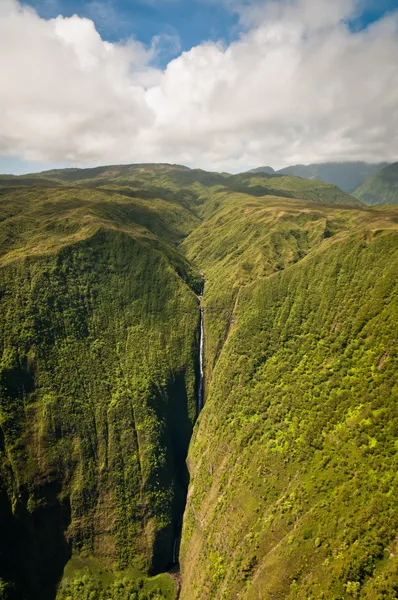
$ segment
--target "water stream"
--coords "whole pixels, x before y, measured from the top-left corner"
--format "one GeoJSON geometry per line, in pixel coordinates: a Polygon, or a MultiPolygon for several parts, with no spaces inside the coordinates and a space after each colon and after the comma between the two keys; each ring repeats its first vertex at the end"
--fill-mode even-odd
{"type": "MultiPolygon", "coordinates": [[[[197,392],[197,417],[199,417],[204,405],[204,320],[203,295],[199,296],[200,306],[200,329],[199,352],[199,370],[198,374],[199,376],[197,392]]],[[[182,522],[178,525],[174,540],[172,555],[172,564],[178,567],[179,559],[179,549],[182,530],[182,522]]]]}
{"type": "Polygon", "coordinates": [[[199,357],[199,385],[198,390],[197,413],[198,417],[203,408],[204,384],[203,358],[204,356],[204,323],[203,312],[202,297],[200,297],[200,334],[199,357]]]}

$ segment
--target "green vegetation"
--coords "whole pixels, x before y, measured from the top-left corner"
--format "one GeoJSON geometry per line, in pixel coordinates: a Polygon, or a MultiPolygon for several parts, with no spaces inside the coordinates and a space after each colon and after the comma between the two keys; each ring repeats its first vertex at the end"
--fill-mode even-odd
{"type": "Polygon", "coordinates": [[[376,205],[398,205],[398,163],[394,163],[378,172],[369,178],[359,187],[353,193],[353,195],[367,205],[375,206],[376,205]]]}
{"type": "Polygon", "coordinates": [[[107,600],[111,598],[118,600],[173,600],[176,595],[176,584],[170,575],[159,575],[149,578],[137,570],[131,568],[121,572],[111,571],[94,559],[73,558],[66,566],[62,583],[57,598],[61,600],[91,600],[95,598],[99,600],[107,600]]]}
{"type": "Polygon", "coordinates": [[[212,362],[212,376],[207,388],[206,403],[190,446],[189,460],[191,487],[185,516],[181,557],[183,578],[182,599],[239,598],[392,599],[397,596],[396,538],[398,523],[396,511],[397,485],[397,432],[398,302],[398,211],[389,210],[351,210],[283,204],[273,201],[262,206],[234,206],[211,224],[209,239],[201,244],[200,227],[183,242],[188,254],[202,266],[207,284],[205,301],[208,356],[212,362]],[[223,334],[217,305],[225,317],[223,334]],[[223,241],[230,251],[226,256],[223,241]]]}
{"type": "Polygon", "coordinates": [[[168,165],[137,165],[53,171],[22,177],[0,177],[0,600],[173,600],[177,582],[169,574],[191,477],[181,545],[182,599],[279,598],[391,600],[397,596],[396,439],[398,420],[396,412],[398,213],[394,208],[368,208],[334,186],[293,177],[264,174],[227,175],[168,165]],[[195,426],[199,335],[199,299],[204,280],[206,405],[195,426]]]}
{"type": "Polygon", "coordinates": [[[343,192],[337,186],[328,184],[321,181],[312,181],[291,176],[277,175],[251,174],[249,173],[235,176],[234,184],[230,185],[231,191],[237,191],[246,193],[255,196],[274,195],[286,198],[291,198],[320,203],[332,204],[344,206],[359,206],[362,204],[351,196],[343,192]]]}
{"type": "Polygon", "coordinates": [[[206,205],[208,217],[181,245],[187,257],[201,268],[206,282],[206,351],[207,373],[209,377],[222,348],[227,334],[234,320],[233,313],[241,288],[258,279],[266,277],[302,259],[313,246],[341,231],[356,226],[359,218],[374,220],[374,215],[353,211],[349,213],[341,208],[331,211],[329,206],[273,196],[261,198],[250,198],[246,195],[225,193],[215,195],[206,205]]]}

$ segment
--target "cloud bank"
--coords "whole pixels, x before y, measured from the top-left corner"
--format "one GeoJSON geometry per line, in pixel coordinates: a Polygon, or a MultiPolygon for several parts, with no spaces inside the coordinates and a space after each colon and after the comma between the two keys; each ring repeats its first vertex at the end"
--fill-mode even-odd
{"type": "Polygon", "coordinates": [[[346,23],[359,7],[353,0],[311,0],[235,3],[232,8],[239,11],[243,34],[230,45],[203,43],[173,59],[163,71],[153,67],[162,40],[155,38],[150,48],[134,40],[116,44],[103,41],[91,20],[77,16],[44,20],[35,11],[12,0],[1,0],[0,10],[0,156],[21,156],[27,160],[63,162],[80,165],[128,162],[175,162],[218,170],[237,170],[266,163],[279,167],[289,164],[337,160],[398,160],[398,11],[383,18],[365,30],[354,32],[346,23]]]}

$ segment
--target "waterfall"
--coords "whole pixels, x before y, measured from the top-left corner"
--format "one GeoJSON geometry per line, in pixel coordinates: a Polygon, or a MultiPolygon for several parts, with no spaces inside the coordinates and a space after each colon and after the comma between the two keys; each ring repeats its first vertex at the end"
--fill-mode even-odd
{"type": "Polygon", "coordinates": [[[197,413],[198,417],[203,408],[204,376],[203,366],[204,346],[204,323],[203,314],[202,297],[200,297],[200,333],[199,356],[199,385],[198,392],[197,413]]]}
{"type": "Polygon", "coordinates": [[[174,565],[178,563],[178,551],[177,553],[178,547],[179,537],[179,533],[177,533],[177,534],[175,537],[173,547],[173,559],[172,557],[173,565],[174,565]]]}
{"type": "MultiPolygon", "coordinates": [[[[199,376],[197,392],[197,418],[204,406],[204,319],[203,296],[199,295],[200,307],[200,329],[199,352],[199,370],[198,374],[199,376]]],[[[181,540],[182,528],[182,519],[178,525],[175,534],[172,551],[172,565],[178,568],[179,564],[179,548],[181,540]]],[[[202,293],[204,293],[204,288],[202,293]]]]}

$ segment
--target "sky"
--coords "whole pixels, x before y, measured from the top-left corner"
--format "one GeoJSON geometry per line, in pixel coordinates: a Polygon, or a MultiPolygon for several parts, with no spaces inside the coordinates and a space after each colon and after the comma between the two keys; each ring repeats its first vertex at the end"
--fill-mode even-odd
{"type": "Polygon", "coordinates": [[[168,162],[214,170],[236,172],[265,164],[278,168],[299,163],[358,160],[373,162],[398,160],[398,0],[89,0],[0,0],[0,153],[0,172],[17,174],[57,167],[146,162],[168,162]]]}

